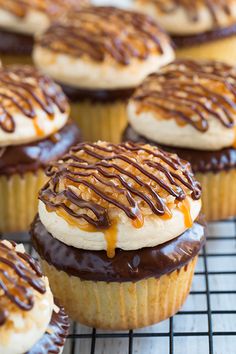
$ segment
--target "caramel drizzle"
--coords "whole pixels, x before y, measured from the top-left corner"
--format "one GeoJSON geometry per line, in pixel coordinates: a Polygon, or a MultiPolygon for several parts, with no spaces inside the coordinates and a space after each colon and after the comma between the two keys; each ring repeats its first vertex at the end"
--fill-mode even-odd
{"type": "MultiPolygon", "coordinates": [[[[6,298],[20,309],[23,311],[30,311],[34,305],[34,296],[32,290],[32,288],[43,295],[46,291],[45,285],[42,279],[42,274],[38,264],[32,257],[24,253],[18,252],[13,248],[8,247],[4,242],[0,242],[0,294],[3,293],[0,297],[0,326],[6,323],[8,316],[8,311],[4,304],[6,298]]],[[[15,243],[12,243],[14,248],[15,243]]]]}
{"type": "Polygon", "coordinates": [[[236,73],[235,69],[225,64],[216,62],[208,62],[198,63],[193,61],[183,60],[179,60],[165,67],[161,72],[152,74],[148,77],[135,93],[132,99],[138,103],[138,112],[151,109],[157,112],[159,117],[165,119],[170,119],[174,118],[180,125],[190,124],[199,131],[206,132],[209,127],[208,121],[209,115],[221,122],[224,127],[231,128],[235,126],[236,103],[236,91],[235,87],[236,81],[236,73]]]}
{"type": "Polygon", "coordinates": [[[88,7],[79,11],[69,12],[63,21],[53,24],[38,40],[39,45],[50,49],[57,52],[67,53],[79,57],[86,55],[96,61],[103,62],[107,54],[123,65],[128,65],[133,57],[143,60],[147,59],[151,53],[163,53],[162,42],[169,42],[168,37],[164,34],[156,23],[150,18],[144,15],[110,7],[88,7]]]}
{"type": "Polygon", "coordinates": [[[152,1],[162,13],[172,13],[176,11],[180,7],[184,8],[189,16],[189,17],[193,22],[197,22],[199,19],[199,9],[201,5],[204,5],[209,11],[212,17],[214,24],[217,25],[219,24],[218,17],[218,13],[223,11],[224,15],[228,16],[232,16],[232,12],[230,4],[227,4],[225,0],[181,0],[139,0],[143,3],[152,1]]]}
{"type": "Polygon", "coordinates": [[[89,4],[89,0],[31,0],[0,0],[0,7],[7,11],[12,13],[16,16],[22,18],[26,17],[27,14],[30,9],[33,9],[44,12],[50,16],[53,16],[62,14],[66,11],[72,7],[80,8],[78,7],[85,6],[89,4]]]}
{"type": "Polygon", "coordinates": [[[37,117],[35,108],[39,107],[47,114],[50,119],[54,119],[54,105],[57,106],[61,113],[65,113],[68,108],[66,98],[61,89],[49,78],[41,74],[33,68],[25,66],[21,67],[17,66],[6,68],[0,68],[0,128],[7,133],[11,133],[15,131],[14,111],[22,113],[25,116],[34,121],[36,132],[41,131],[37,123],[37,117]]]}
{"type": "Polygon", "coordinates": [[[187,191],[191,193],[192,198],[199,199],[201,194],[200,184],[194,180],[189,164],[176,156],[148,146],[129,143],[125,143],[117,145],[109,144],[95,144],[82,143],[71,149],[70,153],[61,161],[49,168],[47,174],[52,177],[41,191],[39,197],[45,204],[49,210],[61,210],[77,220],[82,219],[97,229],[107,230],[111,227],[112,223],[109,217],[108,208],[101,205],[107,203],[123,211],[132,221],[135,227],[141,227],[143,223],[141,203],[155,214],[161,216],[171,214],[163,194],[173,196],[177,201],[182,202],[186,199],[187,191]],[[77,190],[83,186],[96,195],[99,201],[86,200],[79,196],[72,190],[71,186],[75,186],[77,190]],[[107,187],[115,193],[105,192],[107,187]],[[112,195],[117,194],[122,197],[116,198],[112,195]],[[132,165],[132,171],[127,169],[132,165]],[[141,160],[139,154],[143,154],[141,160]]]}

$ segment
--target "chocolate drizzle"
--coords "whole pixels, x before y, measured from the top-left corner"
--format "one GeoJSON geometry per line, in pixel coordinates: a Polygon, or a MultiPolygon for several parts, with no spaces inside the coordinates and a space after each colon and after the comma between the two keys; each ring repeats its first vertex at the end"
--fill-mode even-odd
{"type": "Polygon", "coordinates": [[[155,4],[160,11],[166,14],[170,14],[176,11],[180,8],[183,8],[189,16],[191,21],[196,22],[199,20],[199,11],[203,6],[208,9],[211,15],[213,21],[215,25],[219,25],[218,16],[219,12],[223,12],[224,16],[231,17],[232,15],[232,6],[224,0],[184,0],[139,0],[139,2],[144,4],[151,2],[155,4]]]}
{"type": "Polygon", "coordinates": [[[158,119],[175,119],[177,123],[181,125],[190,124],[196,129],[202,132],[206,132],[209,128],[209,117],[214,118],[227,128],[232,128],[235,126],[236,104],[236,69],[224,63],[214,62],[196,62],[188,60],[178,60],[161,69],[159,73],[151,74],[137,90],[131,98],[137,105],[137,113],[144,111],[153,111],[158,115],[158,119]]]}
{"type": "Polygon", "coordinates": [[[25,354],[57,354],[61,353],[61,350],[64,345],[69,328],[68,317],[65,313],[63,308],[59,308],[57,312],[53,311],[52,317],[49,325],[47,330],[40,340],[25,354]]]}
{"type": "Polygon", "coordinates": [[[168,204],[168,199],[171,195],[177,203],[185,200],[188,195],[195,199],[199,199],[201,195],[201,188],[194,178],[189,164],[173,155],[147,145],[139,145],[131,143],[126,143],[117,145],[106,143],[96,143],[92,144],[82,143],[71,149],[69,154],[49,168],[47,174],[52,177],[40,192],[39,197],[46,205],[49,211],[54,210],[59,213],[63,212],[74,220],[82,221],[91,225],[97,229],[108,229],[112,223],[110,219],[109,210],[123,211],[127,217],[134,221],[140,220],[141,215],[148,215],[155,214],[161,216],[172,213],[168,204]]]}
{"type": "Polygon", "coordinates": [[[199,252],[205,240],[203,227],[195,222],[192,227],[176,238],[163,244],[154,247],[144,248],[138,250],[128,251],[117,249],[115,255],[112,259],[107,256],[106,251],[92,251],[79,249],[71,246],[66,245],[55,238],[49,233],[43,225],[37,216],[31,228],[31,235],[34,246],[41,258],[49,264],[54,266],[58,271],[63,271],[72,276],[78,277],[84,280],[112,282],[123,282],[130,281],[134,282],[151,277],[159,277],[164,274],[167,274],[188,264],[199,252]]]}
{"type": "Polygon", "coordinates": [[[0,325],[4,325],[8,317],[8,303],[12,304],[23,311],[30,311],[34,305],[34,297],[33,290],[43,294],[46,292],[45,285],[42,278],[42,274],[38,263],[33,258],[26,254],[15,250],[15,244],[12,244],[12,247],[3,241],[0,241],[0,287],[2,295],[0,297],[0,325]]]}
{"type": "Polygon", "coordinates": [[[95,61],[104,62],[107,56],[111,57],[117,62],[123,65],[128,65],[133,58],[145,60],[152,54],[163,54],[163,44],[171,42],[167,36],[151,18],[145,15],[110,7],[91,7],[93,6],[77,11],[71,11],[65,16],[64,20],[53,24],[38,40],[38,45],[48,48],[53,51],[78,57],[86,56],[95,61]]]}
{"type": "Polygon", "coordinates": [[[49,77],[43,75],[31,66],[14,66],[0,69],[0,128],[7,133],[11,133],[15,131],[14,112],[20,113],[30,119],[37,119],[36,108],[39,108],[45,112],[50,119],[54,119],[55,112],[54,107],[56,105],[62,114],[68,110],[68,104],[65,96],[60,87],[53,82],[49,77]]]}

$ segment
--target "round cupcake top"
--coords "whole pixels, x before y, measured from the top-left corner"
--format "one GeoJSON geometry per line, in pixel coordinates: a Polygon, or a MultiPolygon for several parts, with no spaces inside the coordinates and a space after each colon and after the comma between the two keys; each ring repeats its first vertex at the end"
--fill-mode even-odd
{"type": "Polygon", "coordinates": [[[69,107],[67,100],[60,87],[53,82],[50,78],[43,75],[38,71],[32,67],[26,66],[11,66],[13,67],[0,68],[0,146],[17,145],[30,142],[41,139],[52,134],[63,127],[68,119],[69,107]]]}
{"type": "Polygon", "coordinates": [[[235,146],[236,142],[236,69],[228,65],[217,62],[197,62],[186,60],[178,60],[163,68],[157,73],[150,75],[136,91],[129,102],[128,110],[129,120],[134,130],[141,135],[158,143],[167,145],[207,150],[218,150],[226,147],[235,146]]]}
{"type": "Polygon", "coordinates": [[[99,250],[106,249],[109,256],[113,256],[116,248],[129,250],[155,246],[174,238],[190,227],[198,215],[201,207],[201,189],[198,183],[194,178],[189,163],[179,159],[176,155],[167,153],[151,146],[126,143],[118,145],[102,142],[92,144],[82,143],[71,149],[70,153],[49,168],[48,175],[52,177],[39,194],[40,203],[39,208],[40,219],[52,236],[69,245],[84,249],[99,250]]]}
{"type": "Polygon", "coordinates": [[[32,35],[39,32],[43,32],[50,24],[51,20],[52,20],[56,17],[61,15],[71,8],[79,8],[77,7],[88,5],[89,1],[87,0],[0,0],[0,27],[10,31],[28,34],[32,35]]]}
{"type": "Polygon", "coordinates": [[[42,337],[50,322],[53,310],[53,297],[48,285],[47,279],[43,277],[38,264],[33,258],[26,254],[22,245],[17,245],[8,241],[0,241],[0,353],[10,353],[21,354],[26,352],[42,337]]]}
{"type": "Polygon", "coordinates": [[[69,85],[79,87],[96,88],[131,87],[135,86],[149,73],[156,70],[162,65],[171,61],[174,55],[168,37],[150,17],[129,11],[111,7],[91,7],[69,12],[61,21],[53,24],[45,33],[38,37],[34,52],[34,58],[37,65],[57,80],[69,85]]]}
{"type": "Polygon", "coordinates": [[[170,33],[178,35],[191,35],[213,30],[220,27],[228,27],[235,23],[236,23],[236,0],[193,0],[189,1],[183,0],[135,0],[135,4],[134,7],[139,10],[151,15],[158,19],[158,22],[170,33]]]}

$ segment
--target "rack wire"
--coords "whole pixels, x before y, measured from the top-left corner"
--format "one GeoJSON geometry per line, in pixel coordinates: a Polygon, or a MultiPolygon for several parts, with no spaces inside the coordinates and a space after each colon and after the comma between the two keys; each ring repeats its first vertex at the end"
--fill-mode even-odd
{"type": "MultiPolygon", "coordinates": [[[[191,292],[185,305],[178,314],[166,321],[154,326],[142,329],[119,332],[101,331],[72,323],[65,350],[65,354],[164,354],[182,354],[186,353],[197,354],[236,354],[236,219],[210,224],[208,228],[207,242],[200,255],[191,292]]],[[[29,237],[24,234],[23,242],[30,253],[33,252],[29,237]]],[[[23,237],[19,235],[13,238],[18,242],[23,237]]]]}

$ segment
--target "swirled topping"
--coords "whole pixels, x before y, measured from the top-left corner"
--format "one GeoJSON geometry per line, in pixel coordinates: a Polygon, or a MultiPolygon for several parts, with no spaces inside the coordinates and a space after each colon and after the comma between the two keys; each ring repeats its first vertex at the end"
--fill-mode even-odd
{"type": "Polygon", "coordinates": [[[123,65],[128,65],[132,59],[146,60],[151,54],[158,54],[162,55],[164,50],[163,44],[169,43],[169,39],[152,19],[144,15],[111,7],[88,7],[78,11],[71,11],[59,22],[52,24],[50,28],[38,39],[38,45],[48,48],[53,51],[71,55],[75,57],[87,57],[96,62],[102,62],[106,59],[112,58],[117,62],[123,65]]]}
{"type": "Polygon", "coordinates": [[[192,220],[190,210],[190,200],[199,201],[201,194],[201,188],[193,176],[189,163],[179,159],[176,155],[172,155],[151,146],[128,143],[116,145],[104,142],[92,143],[94,144],[82,143],[71,149],[70,153],[57,163],[52,165],[48,170],[48,176],[52,177],[40,193],[39,198],[45,205],[48,213],[54,212],[65,220],[68,224],[85,231],[92,232],[100,231],[104,233],[108,242],[115,238],[118,223],[124,218],[129,221],[133,228],[139,229],[143,227],[146,218],[157,216],[164,220],[171,219],[175,208],[184,214],[185,225],[186,229],[192,225],[192,220]]]}
{"type": "Polygon", "coordinates": [[[72,7],[72,6],[77,7],[86,5],[90,2],[86,0],[29,0],[0,0],[0,8],[12,13],[16,16],[21,18],[25,17],[28,13],[28,11],[33,9],[36,10],[47,13],[50,16],[54,16],[63,13],[72,7]]]}
{"type": "MultiPolygon", "coordinates": [[[[236,80],[236,71],[234,67],[218,62],[197,62],[185,60],[178,60],[163,68],[157,73],[151,74],[136,91],[131,99],[129,108],[131,123],[135,129],[139,129],[134,121],[134,113],[136,116],[136,122],[139,116],[144,118],[144,113],[152,114],[155,125],[162,124],[164,129],[164,125],[166,121],[175,121],[177,128],[172,133],[177,134],[176,130],[182,131],[182,135],[187,135],[191,140],[190,133],[183,134],[183,129],[187,126],[191,126],[202,135],[202,139],[204,138],[209,139],[209,149],[211,138],[218,141],[218,130],[222,136],[221,140],[223,145],[230,146],[235,145],[236,101],[236,92],[235,88],[236,80]]],[[[161,143],[170,143],[164,140],[166,133],[160,129],[160,133],[164,137],[155,139],[156,129],[152,126],[155,132],[151,138],[145,129],[144,135],[149,138],[161,143]]],[[[192,135],[192,141],[195,139],[192,135]]]]}
{"type": "Polygon", "coordinates": [[[26,66],[11,66],[4,68],[0,68],[0,145],[5,145],[18,144],[22,142],[28,142],[39,139],[43,137],[51,134],[64,126],[68,118],[69,108],[67,100],[60,87],[53,82],[49,77],[45,76],[32,67],[26,66]]]}
{"type": "Polygon", "coordinates": [[[22,311],[30,311],[34,305],[34,293],[37,292],[41,294],[46,294],[46,287],[38,263],[31,257],[24,252],[18,250],[19,248],[15,244],[4,241],[0,241],[0,327],[5,324],[11,311],[15,311],[15,307],[22,311]]]}
{"type": "Polygon", "coordinates": [[[208,31],[218,27],[226,27],[232,25],[236,20],[236,0],[228,0],[224,1],[220,0],[191,0],[193,1],[185,0],[135,0],[135,7],[149,14],[153,13],[153,16],[157,18],[162,26],[169,32],[175,34],[184,34],[186,35],[208,31]]]}

